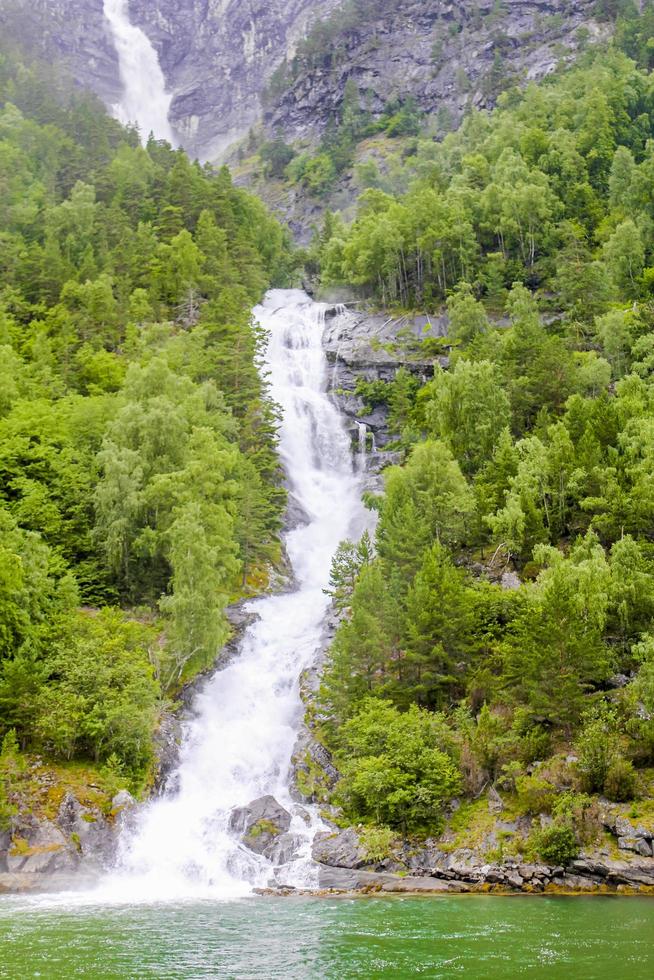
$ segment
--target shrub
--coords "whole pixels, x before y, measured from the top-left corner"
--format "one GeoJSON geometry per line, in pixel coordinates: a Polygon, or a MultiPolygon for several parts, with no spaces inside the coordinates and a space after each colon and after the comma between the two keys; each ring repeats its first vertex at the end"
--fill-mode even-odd
{"type": "Polygon", "coordinates": [[[560,865],[565,867],[577,856],[579,848],[575,833],[571,824],[567,822],[556,822],[532,834],[531,842],[534,850],[545,862],[551,865],[560,865]]]}
{"type": "Polygon", "coordinates": [[[360,836],[361,842],[367,857],[371,862],[376,864],[391,856],[393,845],[396,839],[394,831],[389,828],[379,827],[369,827],[364,829],[360,836]]]}
{"type": "Polygon", "coordinates": [[[462,783],[456,765],[443,749],[444,742],[442,718],[414,705],[404,714],[387,701],[367,698],[357,715],[343,726],[339,735],[341,745],[337,763],[344,775],[337,785],[336,796],[348,814],[355,819],[370,820],[406,832],[437,828],[442,820],[441,811],[445,803],[457,794],[462,783]]]}
{"type": "Polygon", "coordinates": [[[551,783],[539,775],[526,775],[515,779],[515,786],[521,811],[532,814],[545,813],[551,812],[555,797],[555,789],[551,783]]]}
{"type": "Polygon", "coordinates": [[[9,799],[6,789],[4,779],[0,778],[0,832],[9,830],[11,825],[11,819],[15,814],[16,810],[9,799]]]}
{"type": "Polygon", "coordinates": [[[556,823],[568,825],[573,828],[577,842],[584,845],[589,845],[597,842],[602,830],[602,823],[601,810],[596,800],[586,794],[569,791],[558,796],[552,810],[556,823]]]}
{"type": "Polygon", "coordinates": [[[522,763],[516,760],[507,763],[502,766],[501,774],[497,781],[498,788],[511,792],[516,792],[518,782],[524,775],[522,763]]]}
{"type": "Polygon", "coordinates": [[[10,830],[11,820],[17,811],[11,800],[11,794],[15,786],[16,778],[25,770],[25,763],[20,754],[15,731],[11,729],[4,736],[0,751],[0,831],[10,830]]]}
{"type": "Polygon", "coordinates": [[[621,756],[616,756],[610,764],[604,783],[604,793],[611,800],[618,802],[625,802],[633,799],[637,790],[637,775],[632,763],[621,756]]]}
{"type": "Polygon", "coordinates": [[[296,152],[292,147],[285,143],[283,139],[278,137],[273,140],[265,143],[260,150],[260,156],[265,165],[265,171],[268,176],[280,178],[283,177],[286,168],[296,156],[296,152]]]}
{"type": "Polygon", "coordinates": [[[613,716],[608,713],[603,713],[595,717],[588,717],[577,742],[578,758],[578,769],[581,777],[583,789],[589,792],[602,792],[610,768],[616,752],[615,737],[613,730],[613,716]]]}

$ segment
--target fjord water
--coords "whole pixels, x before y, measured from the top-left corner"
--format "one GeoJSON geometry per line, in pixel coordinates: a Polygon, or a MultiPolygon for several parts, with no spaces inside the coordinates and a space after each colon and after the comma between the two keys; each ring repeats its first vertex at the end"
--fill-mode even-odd
{"type": "Polygon", "coordinates": [[[91,980],[201,978],[228,980],[336,980],[421,977],[513,980],[520,977],[560,980],[649,980],[654,974],[654,901],[646,898],[502,898],[465,896],[448,898],[266,899],[133,907],[54,907],[48,899],[0,899],[0,977],[16,980],[38,977],[54,980],[82,977],[91,980]]]}
{"type": "Polygon", "coordinates": [[[187,730],[179,768],[172,781],[173,791],[150,805],[139,819],[135,832],[123,840],[119,872],[101,886],[108,899],[174,900],[190,896],[240,896],[272,883],[314,884],[314,870],[310,858],[311,839],[322,824],[313,809],[295,805],[289,791],[290,760],[303,712],[299,691],[300,672],[314,664],[329,603],[326,593],[332,556],[340,540],[361,533],[367,517],[362,504],[359,479],[354,473],[351,442],[337,410],[325,392],[327,363],[322,347],[324,308],[299,291],[272,291],[254,314],[269,337],[266,361],[272,398],[281,406],[280,451],[295,504],[305,516],[302,524],[287,534],[285,542],[295,581],[291,590],[252,602],[249,609],[255,616],[230,664],[216,673],[194,704],[194,717],[187,730]],[[296,838],[296,853],[278,866],[245,848],[228,828],[231,810],[269,793],[293,814],[290,832],[296,838]]]}
{"type": "Polygon", "coordinates": [[[120,75],[123,91],[121,101],[112,107],[114,116],[125,125],[137,124],[142,138],[146,142],[151,131],[157,139],[175,143],[174,133],[169,120],[169,112],[173,94],[166,91],[165,79],[155,49],[146,34],[131,22],[129,17],[128,0],[104,0],[104,15],[111,31],[118,58],[120,75]]]}

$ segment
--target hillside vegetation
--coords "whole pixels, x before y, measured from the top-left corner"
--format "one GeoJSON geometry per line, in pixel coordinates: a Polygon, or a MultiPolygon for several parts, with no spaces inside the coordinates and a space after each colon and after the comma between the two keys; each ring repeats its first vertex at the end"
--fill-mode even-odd
{"type": "Polygon", "coordinates": [[[333,567],[333,595],[344,617],[327,661],[317,721],[343,773],[334,796],[349,816],[406,832],[433,831],[448,800],[463,793],[474,797],[489,783],[518,796],[526,813],[555,812],[550,834],[574,853],[583,815],[594,793],[618,802],[651,795],[654,760],[654,386],[654,80],[615,49],[568,74],[504,100],[495,112],[472,114],[459,132],[438,143],[421,141],[409,162],[410,190],[398,196],[374,189],[364,194],[351,227],[330,215],[314,253],[325,283],[355,283],[375,301],[434,311],[445,300],[451,323],[449,340],[417,342],[416,354],[435,359],[435,378],[423,386],[403,368],[391,384],[360,382],[359,394],[390,407],[391,425],[407,463],[386,470],[384,495],[368,501],[380,513],[375,542],[342,546],[333,567]],[[437,359],[446,347],[451,359],[444,370],[437,359]]]}
{"type": "MultiPolygon", "coordinates": [[[[147,776],[162,697],[211,662],[230,631],[223,611],[231,597],[266,584],[269,566],[279,560],[278,534],[284,498],[276,452],[276,414],[258,370],[262,341],[249,313],[272,281],[283,283],[291,262],[286,235],[255,198],[233,187],[228,172],[192,164],[185,155],[151,139],[143,149],[137,133],[121,128],[92,97],[73,90],[57,73],[22,61],[7,49],[0,51],[0,645],[0,740],[6,736],[4,759],[14,758],[16,746],[62,760],[89,759],[138,782],[147,776]]],[[[0,818],[9,805],[8,779],[0,782],[0,818]]]]}

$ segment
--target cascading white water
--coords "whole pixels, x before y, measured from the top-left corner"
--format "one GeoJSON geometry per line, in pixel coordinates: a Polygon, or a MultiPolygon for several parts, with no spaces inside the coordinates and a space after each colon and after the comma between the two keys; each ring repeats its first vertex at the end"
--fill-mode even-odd
{"type": "Polygon", "coordinates": [[[367,434],[368,430],[366,424],[361,422],[356,422],[358,435],[358,463],[360,470],[364,470],[366,465],[367,449],[367,434]]]}
{"type": "Polygon", "coordinates": [[[111,29],[118,57],[123,93],[121,101],[113,107],[114,116],[125,125],[136,124],[145,143],[151,132],[159,140],[166,140],[174,145],[175,137],[168,117],[173,94],[167,92],[165,80],[155,49],[146,34],[130,22],[128,0],[104,0],[104,15],[111,29]]]}
{"type": "Polygon", "coordinates": [[[121,870],[104,887],[110,898],[157,900],[203,895],[235,897],[275,881],[310,886],[313,882],[309,846],[321,822],[313,809],[295,805],[289,791],[290,760],[303,712],[299,691],[300,673],[315,661],[329,600],[323,591],[328,582],[332,555],[341,539],[362,533],[369,519],[361,502],[361,484],[354,472],[350,442],[338,412],[326,394],[327,362],[321,345],[325,310],[300,291],[272,291],[254,314],[269,336],[267,363],[272,396],[283,408],[279,447],[292,492],[309,517],[309,522],[287,534],[286,545],[296,580],[296,591],[252,601],[250,607],[259,617],[246,631],[237,658],[214,676],[196,702],[196,715],[187,732],[173,794],[153,802],[141,815],[135,831],[124,843],[121,870]],[[228,828],[231,810],[271,793],[294,816],[290,830],[301,843],[293,861],[276,870],[269,861],[248,851],[228,828]]]}

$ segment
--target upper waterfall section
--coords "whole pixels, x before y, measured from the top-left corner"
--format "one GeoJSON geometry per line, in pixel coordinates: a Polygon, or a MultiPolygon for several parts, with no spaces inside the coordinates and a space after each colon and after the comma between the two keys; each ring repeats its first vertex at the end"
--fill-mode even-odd
{"type": "Polygon", "coordinates": [[[275,70],[286,60],[292,60],[300,43],[316,22],[326,18],[341,6],[342,0],[222,0],[129,0],[130,19],[145,30],[157,49],[165,75],[176,94],[171,107],[171,120],[181,143],[187,151],[203,160],[223,160],[263,117],[264,94],[275,70]]]}
{"type": "Polygon", "coordinates": [[[179,143],[192,155],[209,161],[226,160],[256,124],[264,124],[264,134],[315,147],[340,111],[348,81],[358,90],[360,106],[378,120],[394,100],[412,98],[420,112],[430,117],[434,133],[443,134],[457,125],[472,107],[489,108],[496,102],[498,65],[507,63],[502,75],[509,79],[538,80],[574,58],[583,45],[608,39],[612,26],[595,18],[596,0],[519,0],[498,6],[494,0],[370,0],[355,4],[349,0],[163,0],[9,0],[0,0],[0,28],[11,35],[38,37],[44,54],[64,61],[78,81],[91,87],[109,107],[118,104],[122,118],[137,118],[145,136],[151,127],[158,136],[166,136],[171,125],[179,143]],[[142,89],[145,77],[159,80],[154,92],[142,89]],[[110,5],[114,10],[111,26],[102,9],[110,5]]]}
{"type": "Polygon", "coordinates": [[[176,141],[169,118],[173,95],[166,89],[166,82],[155,48],[143,30],[131,23],[128,0],[104,0],[104,15],[110,27],[117,53],[122,87],[122,96],[119,102],[112,107],[115,116],[124,124],[134,124],[138,126],[142,140],[146,141],[151,133],[158,139],[167,141],[174,145],[176,141]]]}

